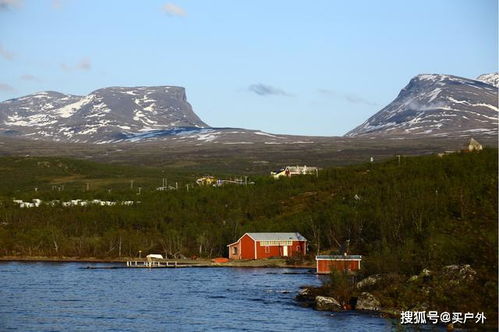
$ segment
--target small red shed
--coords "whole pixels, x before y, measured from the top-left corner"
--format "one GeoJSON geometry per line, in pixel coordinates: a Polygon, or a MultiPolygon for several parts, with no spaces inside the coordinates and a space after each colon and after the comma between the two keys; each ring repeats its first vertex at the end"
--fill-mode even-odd
{"type": "Polygon", "coordinates": [[[307,239],[303,237],[300,233],[245,233],[239,240],[226,246],[229,248],[229,259],[259,259],[273,257],[284,257],[302,255],[306,255],[307,239]]]}
{"type": "Polygon", "coordinates": [[[363,257],[359,255],[316,255],[317,270],[316,270],[318,274],[329,274],[332,270],[345,271],[353,271],[360,270],[360,263],[363,257]]]}

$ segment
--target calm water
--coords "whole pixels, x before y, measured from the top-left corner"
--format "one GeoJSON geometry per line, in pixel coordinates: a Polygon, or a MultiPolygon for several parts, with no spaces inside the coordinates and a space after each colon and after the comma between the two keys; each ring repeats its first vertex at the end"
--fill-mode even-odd
{"type": "MultiPolygon", "coordinates": [[[[297,331],[310,330],[331,331],[384,331],[392,329],[390,321],[368,315],[353,313],[329,313],[316,311],[298,306],[293,299],[301,285],[321,284],[318,278],[311,274],[284,274],[288,272],[303,272],[307,270],[213,268],[84,270],[80,268],[90,265],[86,263],[14,263],[0,263],[0,330],[41,331],[109,330],[120,331],[204,331],[208,330],[229,331],[297,331]]],[[[109,266],[109,264],[90,264],[94,266],[109,266]]]]}

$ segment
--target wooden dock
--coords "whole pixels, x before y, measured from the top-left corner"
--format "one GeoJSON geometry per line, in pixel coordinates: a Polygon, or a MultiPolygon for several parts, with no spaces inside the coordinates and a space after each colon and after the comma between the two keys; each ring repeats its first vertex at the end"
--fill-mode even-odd
{"type": "Polygon", "coordinates": [[[126,263],[126,267],[129,268],[175,268],[192,267],[192,265],[180,264],[179,265],[177,261],[169,262],[171,261],[163,261],[165,262],[159,261],[127,261],[126,263]]]}
{"type": "Polygon", "coordinates": [[[138,268],[149,268],[147,269],[156,268],[180,268],[197,267],[197,265],[191,264],[187,264],[179,263],[176,261],[153,261],[135,260],[133,261],[126,261],[126,265],[117,266],[119,265],[107,266],[88,266],[82,269],[115,269],[138,268]]]}

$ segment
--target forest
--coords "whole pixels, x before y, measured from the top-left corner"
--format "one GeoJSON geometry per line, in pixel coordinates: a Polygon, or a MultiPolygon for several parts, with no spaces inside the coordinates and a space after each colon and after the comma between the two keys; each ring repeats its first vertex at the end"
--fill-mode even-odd
{"type": "Polygon", "coordinates": [[[253,185],[228,185],[221,187],[198,186],[194,184],[196,175],[150,168],[101,164],[71,159],[51,158],[0,158],[0,256],[136,257],[139,253],[162,253],[170,257],[177,255],[204,257],[227,256],[226,245],[236,240],[246,232],[264,232],[268,231],[299,232],[309,239],[309,253],[334,253],[346,240],[350,240],[350,253],[365,255],[365,269],[373,273],[394,272],[413,274],[424,268],[436,268],[451,264],[469,264],[492,280],[497,280],[497,149],[487,149],[477,153],[455,153],[442,156],[396,157],[382,162],[323,169],[318,174],[275,180],[268,176],[252,177],[253,185]],[[66,207],[56,204],[22,209],[12,199],[29,201],[35,197],[43,201],[81,199],[98,199],[114,201],[132,200],[134,205],[99,206],[95,205],[66,207]],[[154,189],[165,176],[177,183],[178,190],[158,191],[154,189]],[[136,186],[141,186],[140,196],[136,186]]]}

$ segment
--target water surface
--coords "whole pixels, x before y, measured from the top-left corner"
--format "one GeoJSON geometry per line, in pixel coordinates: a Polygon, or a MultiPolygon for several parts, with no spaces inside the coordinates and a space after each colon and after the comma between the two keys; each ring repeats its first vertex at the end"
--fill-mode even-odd
{"type": "Polygon", "coordinates": [[[193,268],[171,269],[99,269],[93,270],[81,269],[87,266],[109,266],[109,264],[67,263],[26,263],[10,262],[0,264],[0,330],[41,331],[208,331],[301,331],[305,330],[336,331],[384,331],[392,329],[390,321],[374,316],[352,312],[338,313],[320,312],[298,306],[293,299],[301,285],[320,285],[318,277],[303,270],[255,268],[193,268]],[[290,272],[305,272],[302,274],[287,274],[290,272]]]}

